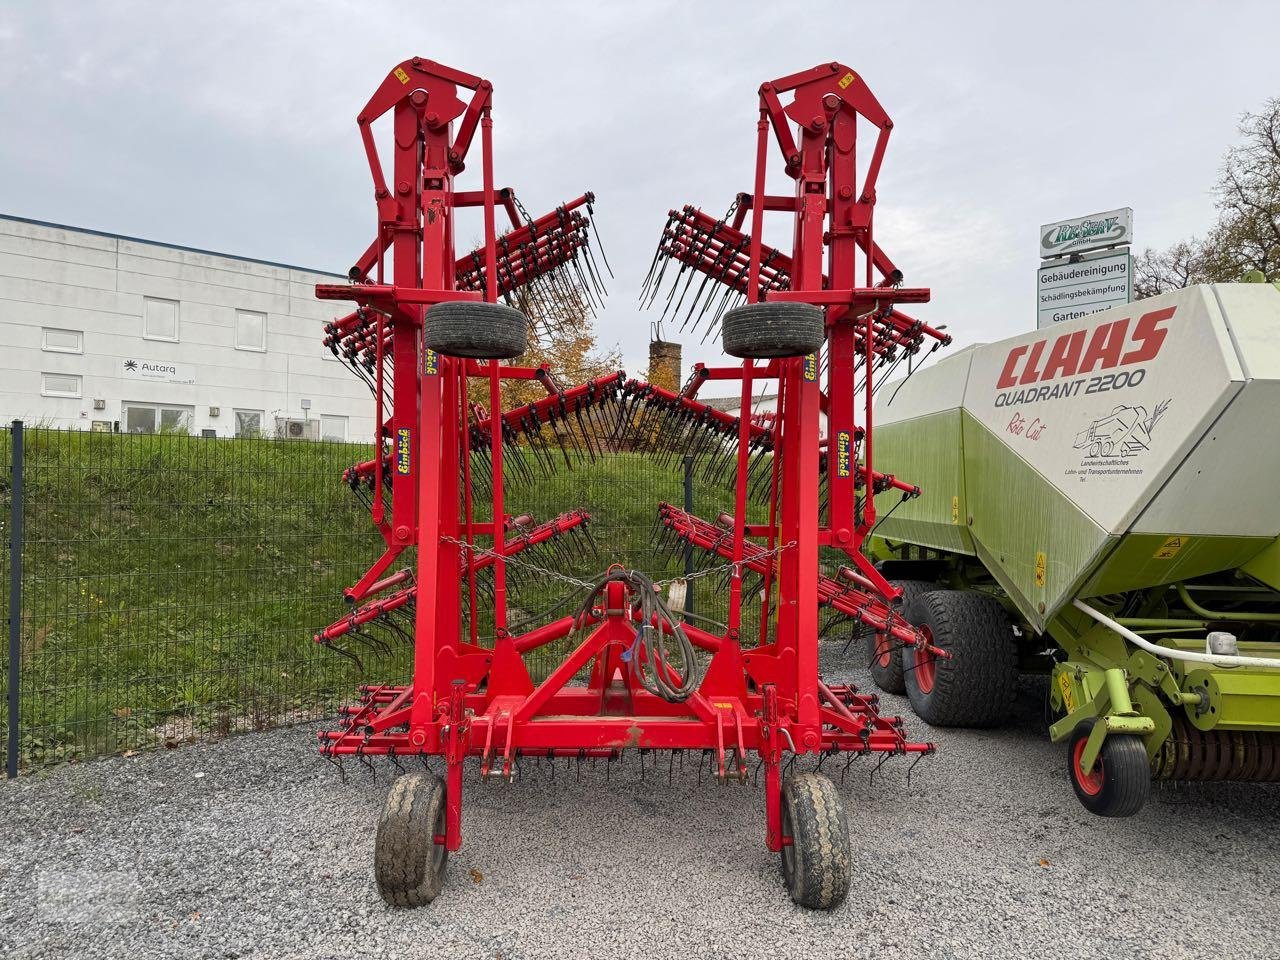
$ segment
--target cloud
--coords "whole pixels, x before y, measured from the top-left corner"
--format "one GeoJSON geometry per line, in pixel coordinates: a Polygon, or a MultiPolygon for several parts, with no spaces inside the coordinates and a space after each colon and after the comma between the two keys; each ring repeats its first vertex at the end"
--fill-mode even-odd
{"type": "MultiPolygon", "coordinates": [[[[493,79],[498,179],[514,186],[534,215],[589,188],[597,192],[601,232],[617,277],[600,324],[601,342],[620,344],[629,368],[644,369],[650,317],[637,312],[637,292],[668,208],[690,202],[719,213],[750,183],[759,82],[837,57],[858,68],[896,122],[878,194],[877,235],[913,283],[933,286],[934,300],[920,313],[948,325],[959,343],[1010,335],[1034,325],[1034,232],[1039,223],[1117,205],[1135,206],[1139,245],[1161,245],[1203,229],[1212,212],[1207,191],[1238,114],[1274,92],[1271,42],[1266,31],[1225,30],[1214,8],[1082,2],[1068,8],[1011,2],[970,5],[923,3],[893,8],[820,1],[790,8],[764,3],[495,3],[459,9],[421,3],[293,1],[285,3],[226,2],[213,5],[132,2],[10,6],[0,13],[0,103],[7,129],[0,151],[0,211],[342,271],[371,238],[375,211],[353,117],[393,64],[419,54],[493,79]]],[[[1235,22],[1266,22],[1267,7],[1233,8],[1235,22]]],[[[716,360],[714,352],[687,341],[684,360],[716,360]]],[[[785,239],[786,226],[774,224],[769,237],[785,239]]]]}

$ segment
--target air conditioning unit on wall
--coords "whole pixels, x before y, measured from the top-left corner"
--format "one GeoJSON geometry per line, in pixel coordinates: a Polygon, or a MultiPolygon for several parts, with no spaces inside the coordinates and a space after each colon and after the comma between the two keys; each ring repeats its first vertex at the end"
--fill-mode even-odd
{"type": "Polygon", "coordinates": [[[276,417],[276,437],[284,439],[309,440],[320,440],[320,420],[276,417]]]}

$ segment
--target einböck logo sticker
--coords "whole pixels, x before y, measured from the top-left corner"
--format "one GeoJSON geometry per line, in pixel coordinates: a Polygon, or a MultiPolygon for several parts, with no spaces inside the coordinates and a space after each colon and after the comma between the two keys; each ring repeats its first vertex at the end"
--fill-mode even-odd
{"type": "Polygon", "coordinates": [[[436,376],[439,372],[439,354],[435,351],[428,348],[424,350],[423,363],[423,376],[436,376]]]}
{"type": "Polygon", "coordinates": [[[836,472],[838,477],[847,477],[851,475],[851,459],[852,449],[849,431],[837,431],[836,446],[837,453],[836,472]]]}
{"type": "Polygon", "coordinates": [[[816,352],[805,356],[803,370],[803,376],[805,381],[812,382],[817,380],[818,367],[817,356],[816,352]]]}
{"type": "Polygon", "coordinates": [[[411,470],[410,429],[405,427],[397,428],[396,459],[396,472],[402,475],[408,475],[411,470]]]}

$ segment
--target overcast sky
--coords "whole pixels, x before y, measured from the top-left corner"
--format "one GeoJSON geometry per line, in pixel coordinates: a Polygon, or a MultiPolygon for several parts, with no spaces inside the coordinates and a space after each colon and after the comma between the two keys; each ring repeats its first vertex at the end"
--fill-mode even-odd
{"type": "MultiPolygon", "coordinates": [[[[493,80],[497,181],[514,187],[535,216],[589,188],[597,193],[600,232],[617,277],[598,327],[601,343],[620,347],[628,370],[643,373],[651,316],[637,312],[637,293],[668,208],[690,202],[718,214],[750,181],[759,83],[837,59],[859,71],[896,123],[878,192],[877,238],[913,284],[933,287],[933,302],[917,312],[931,323],[947,323],[959,344],[1008,336],[1035,326],[1036,227],[1042,222],[1132,205],[1138,246],[1161,246],[1207,227],[1213,214],[1210,189],[1239,115],[1280,92],[1272,3],[907,2],[770,4],[685,2],[468,4],[342,2],[36,3],[0,0],[0,212],[344,273],[372,237],[375,210],[354,116],[394,64],[416,54],[493,80]]],[[[714,359],[714,351],[686,342],[685,362],[714,359]]]]}

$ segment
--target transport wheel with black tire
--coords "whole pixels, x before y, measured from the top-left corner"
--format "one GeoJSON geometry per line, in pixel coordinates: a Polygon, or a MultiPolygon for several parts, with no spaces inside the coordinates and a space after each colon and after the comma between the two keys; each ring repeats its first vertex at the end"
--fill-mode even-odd
{"type": "Polygon", "coordinates": [[[781,860],[782,872],[790,895],[797,904],[812,909],[832,909],[845,900],[850,884],[850,848],[848,823],[841,798],[833,782],[821,773],[805,773],[787,778],[783,785],[782,812],[783,847],[781,860]]]}
{"type": "Polygon", "coordinates": [[[529,321],[523,312],[502,304],[474,301],[453,301],[433,305],[425,313],[423,339],[427,348],[446,355],[478,359],[507,359],[519,356],[526,352],[529,321]]]}
{"type": "Polygon", "coordinates": [[[933,726],[992,727],[1006,720],[1013,706],[1017,684],[1017,659],[1011,625],[1005,610],[995,597],[973,591],[936,590],[923,595],[919,601],[919,618],[915,624],[934,646],[951,655],[946,659],[930,651],[907,646],[902,650],[906,691],[916,715],[933,726]]]}
{"type": "Polygon", "coordinates": [[[433,774],[418,772],[400,776],[393,782],[378,823],[375,845],[375,879],[380,894],[389,905],[400,907],[418,907],[430,903],[443,889],[448,853],[446,845],[435,843],[435,836],[445,833],[446,789],[443,779],[433,774]]]}
{"type": "Polygon", "coordinates": [[[1142,738],[1133,735],[1111,734],[1104,739],[1102,747],[1090,773],[1084,774],[1081,761],[1089,735],[1097,721],[1090,719],[1079,723],[1067,741],[1069,775],[1077,797],[1085,808],[1096,815],[1115,818],[1132,816],[1142,809],[1150,794],[1152,774],[1150,761],[1142,738]]]}
{"type": "MultiPolygon", "coordinates": [[[[905,684],[902,645],[891,638],[871,631],[867,636],[866,649],[871,677],[879,689],[887,693],[900,694],[905,692],[905,684]]],[[[894,612],[914,624],[919,616],[919,601],[925,593],[939,589],[935,583],[911,580],[898,581],[889,581],[894,586],[902,590],[901,602],[894,612]]]]}
{"type": "Polygon", "coordinates": [[[738,306],[726,312],[722,322],[722,339],[724,351],[729,355],[742,358],[761,359],[802,356],[816,352],[825,340],[825,314],[822,309],[808,304],[787,302],[777,303],[763,302],[738,306]]]}

